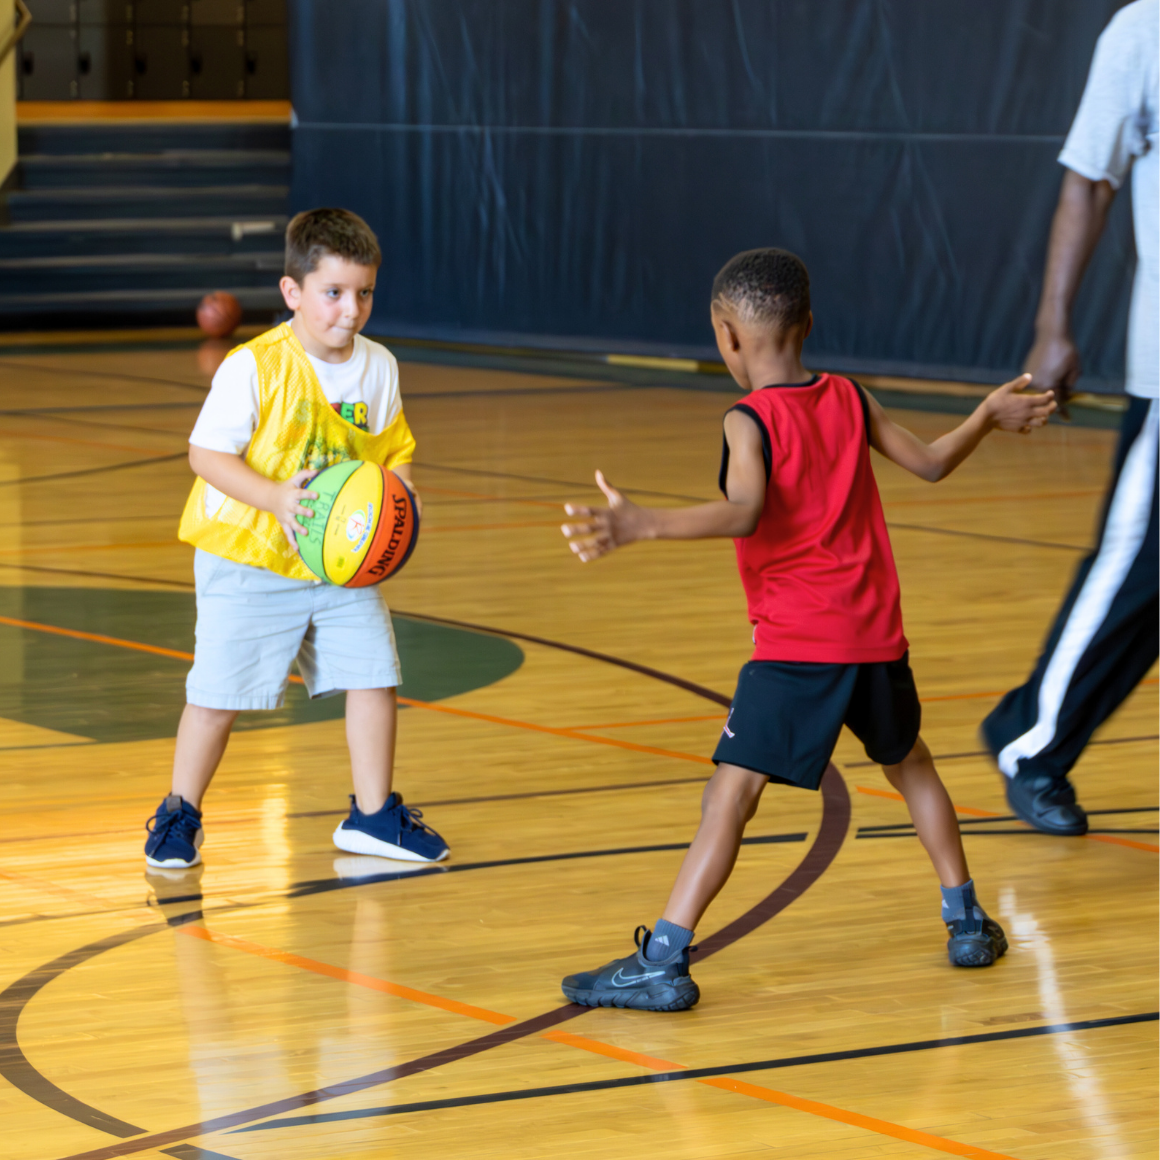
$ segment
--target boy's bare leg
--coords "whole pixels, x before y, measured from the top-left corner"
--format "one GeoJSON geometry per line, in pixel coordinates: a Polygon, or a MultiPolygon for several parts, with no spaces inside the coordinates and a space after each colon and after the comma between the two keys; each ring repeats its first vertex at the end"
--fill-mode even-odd
{"type": "Polygon", "coordinates": [[[221,710],[186,704],[177,732],[171,793],[179,795],[194,808],[200,810],[202,799],[225,752],[232,726],[238,714],[236,710],[221,710]]]}
{"type": "Polygon", "coordinates": [[[933,864],[942,885],[946,887],[962,886],[970,879],[957,816],[950,798],[936,771],[930,751],[920,737],[909,754],[899,764],[882,767],[887,779],[904,797],[918,836],[933,864]]]}
{"type": "Polygon", "coordinates": [[[376,813],[384,806],[391,791],[397,720],[397,697],[395,688],[349,690],[346,694],[346,731],[352,770],[352,781],[359,810],[367,815],[376,813]]]}
{"type": "Polygon", "coordinates": [[[684,859],[663,914],[663,920],[690,931],[695,929],[705,911],[727,881],[735,864],[745,827],[754,814],[768,778],[745,768],[722,763],[704,788],[702,800],[702,818],[696,835],[684,859]]]}

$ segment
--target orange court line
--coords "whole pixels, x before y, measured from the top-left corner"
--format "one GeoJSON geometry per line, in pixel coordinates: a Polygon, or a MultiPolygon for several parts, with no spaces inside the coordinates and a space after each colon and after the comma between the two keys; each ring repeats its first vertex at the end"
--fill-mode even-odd
{"type": "Polygon", "coordinates": [[[585,1037],[562,1031],[544,1032],[541,1037],[569,1046],[621,1061],[658,1071],[685,1070],[687,1065],[680,1064],[635,1052],[585,1037]]]}
{"type": "Polygon", "coordinates": [[[702,1084],[794,1109],[957,1156],[978,1160],[1016,1160],[1008,1155],[951,1140],[865,1115],[727,1077],[698,1080],[702,1084]]]}
{"type": "MultiPolygon", "coordinates": [[[[1112,835],[1086,834],[1081,836],[1089,840],[1156,853],[1160,853],[1160,846],[1112,835]]],[[[899,794],[867,787],[855,786],[858,793],[901,801],[906,800],[899,794]]],[[[968,807],[953,805],[957,813],[981,817],[999,817],[1004,816],[995,812],[968,807]]]]}
{"type": "Polygon", "coordinates": [[[515,1017],[502,1014],[376,978],[217,932],[200,925],[185,925],[178,928],[179,933],[228,947],[261,958],[295,967],[317,974],[437,1008],[442,1010],[498,1025],[505,1025],[516,1021],[515,1017]]]}
{"type": "MultiPolygon", "coordinates": [[[[178,927],[178,933],[241,951],[266,960],[300,968],[317,974],[497,1025],[516,1023],[516,1018],[369,976],[216,932],[198,924],[178,927]]],[[[702,1084],[784,1106],[955,1155],[980,1160],[1015,1160],[1010,1157],[825,1104],[724,1077],[697,1080],[702,1084]]],[[[687,1066],[559,1030],[542,1033],[540,1037],[568,1046],[655,1071],[687,1070],[687,1066]]]]}
{"type": "Polygon", "coordinates": [[[574,726],[573,729],[582,731],[625,728],[662,725],[668,724],[727,720],[727,713],[708,715],[677,717],[661,719],[608,723],[574,726]]]}
{"type": "Polygon", "coordinates": [[[714,764],[708,757],[623,741],[616,739],[593,736],[571,729],[550,727],[503,717],[399,697],[399,704],[412,705],[434,711],[489,723],[497,724],[624,749],[704,764],[714,764]]]}

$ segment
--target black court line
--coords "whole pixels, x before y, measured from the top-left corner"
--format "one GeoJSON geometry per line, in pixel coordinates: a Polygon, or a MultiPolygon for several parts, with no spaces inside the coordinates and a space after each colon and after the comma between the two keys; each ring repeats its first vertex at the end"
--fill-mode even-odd
{"type": "Polygon", "coordinates": [[[673,1070],[609,1079],[411,1103],[278,1119],[237,1129],[233,1134],[237,1134],[446,1109],[515,1101],[680,1081],[696,1080],[818,1064],[897,1055],[944,1048],[1031,1038],[1152,1022],[1160,1020],[1160,1011],[1140,1014],[921,1041],[692,1069],[673,1070]]]}
{"type": "Polygon", "coordinates": [[[124,574],[102,572],[87,570],[55,568],[41,565],[19,564],[0,562],[0,568],[58,575],[64,575],[117,580],[152,585],[161,585],[189,590],[194,590],[194,582],[169,580],[151,577],[140,577],[124,574]]]}
{"type": "Polygon", "coordinates": [[[64,368],[21,363],[13,361],[0,353],[0,365],[66,377],[70,376],[109,379],[119,382],[137,382],[183,388],[197,391],[204,395],[208,394],[208,387],[177,380],[171,380],[154,376],[144,376],[115,372],[103,372],[85,368],[75,367],[64,368]]]}
{"type": "Polygon", "coordinates": [[[887,519],[887,527],[949,536],[962,537],[997,542],[1084,553],[1092,551],[1090,545],[1079,546],[1031,539],[948,529],[923,525],[895,522],[887,519]]]}
{"type": "MultiPolygon", "coordinates": [[[[310,880],[295,884],[282,897],[299,898],[346,889],[350,886],[417,878],[427,876],[516,866],[680,850],[688,849],[690,842],[682,842],[540,855],[466,863],[434,864],[414,870],[391,871],[348,879],[326,879],[310,880]]],[[[743,838],[740,845],[746,846],[804,842],[807,836],[805,831],[743,838]]]]}
{"type": "MultiPolygon", "coordinates": [[[[580,795],[705,782],[709,779],[707,774],[703,777],[692,777],[552,790],[539,790],[514,793],[418,802],[414,804],[423,809],[450,806],[564,796],[580,795]]],[[[321,810],[287,813],[288,819],[339,816],[346,816],[350,810],[321,810]]],[[[40,748],[28,746],[18,748],[40,748]]]]}
{"type": "Polygon", "coordinates": [[[203,400],[196,401],[120,404],[80,404],[69,406],[25,408],[12,408],[0,410],[0,415],[16,416],[23,415],[46,415],[67,414],[77,412],[104,411],[148,410],[188,409],[203,406],[203,400]]]}
{"type": "Polygon", "coordinates": [[[188,450],[163,456],[153,457],[104,466],[39,476],[28,476],[11,480],[0,481],[0,487],[7,487],[76,478],[96,474],[105,474],[122,470],[170,462],[188,458],[188,450]]]}
{"type": "Polygon", "coordinates": [[[728,708],[732,702],[732,698],[659,670],[607,654],[520,632],[486,626],[464,621],[397,609],[397,614],[404,617],[463,628],[492,635],[501,636],[536,644],[592,659],[631,671],[674,686],[728,708]]]}
{"type": "MultiPolygon", "coordinates": [[[[959,825],[972,827],[989,825],[1004,822],[1013,822],[1019,820],[1016,815],[996,815],[991,817],[959,818],[959,825]]],[[[1090,816],[1113,815],[1139,813],[1160,812],[1160,807],[1136,807],[1120,809],[1102,809],[1085,811],[1090,816]]],[[[858,828],[858,833],[883,832],[903,830],[913,830],[913,822],[882,825],[863,826],[858,828]]]]}
{"type": "MultiPolygon", "coordinates": [[[[992,835],[1052,837],[1030,827],[1018,829],[1014,828],[998,829],[974,829],[962,832],[963,837],[992,835]]],[[[1086,835],[1124,835],[1128,834],[1147,835],[1157,835],[1160,831],[1153,829],[1088,829],[1086,835]]],[[[879,839],[913,837],[917,835],[913,829],[909,832],[872,833],[857,832],[856,839],[879,839]]]]}
{"type": "MultiPolygon", "coordinates": [[[[1160,740],[1160,735],[1154,734],[1119,738],[1097,739],[1088,741],[1087,747],[1116,745],[1120,744],[1155,741],[1160,740]]],[[[934,762],[992,756],[988,750],[979,750],[945,754],[936,754],[931,756],[934,762]]],[[[842,768],[849,769],[879,767],[880,763],[872,761],[844,762],[842,768]]]]}

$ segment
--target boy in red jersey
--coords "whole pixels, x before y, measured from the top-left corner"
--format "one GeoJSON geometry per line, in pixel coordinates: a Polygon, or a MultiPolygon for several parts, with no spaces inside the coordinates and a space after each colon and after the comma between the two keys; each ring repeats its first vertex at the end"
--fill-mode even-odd
{"type": "Polygon", "coordinates": [[[562,526],[573,551],[586,562],[637,540],[733,537],[754,631],[755,653],[741,671],[730,714],[713,758],[718,768],[704,790],[701,821],[655,931],[637,927],[637,953],[562,980],[565,997],[584,1005],[671,1011],[693,1007],[701,993],[689,974],[689,952],[696,925],[731,873],[746,825],[769,781],[817,790],[843,724],[849,726],[906,801],[917,832],[941,880],[949,959],[955,966],[989,966],[1008,949],[1005,934],[977,903],[952,804],[919,733],[920,711],[902,628],[898,579],[869,455],[870,446],[919,477],[935,483],[955,469],[994,427],[1024,433],[1044,424],[1055,407],[1052,394],[1018,394],[1031,378],[1026,374],[990,393],[962,425],[928,445],[894,423],[860,385],[838,375],[809,373],[801,363],[802,346],[812,326],[808,272],[797,256],[772,248],[739,253],[716,275],[711,309],[717,344],[731,375],[750,396],[726,412],[720,485],[727,499],[682,509],[648,509],[631,503],[596,472],[609,507],[565,506],[574,522],[562,526]]]}

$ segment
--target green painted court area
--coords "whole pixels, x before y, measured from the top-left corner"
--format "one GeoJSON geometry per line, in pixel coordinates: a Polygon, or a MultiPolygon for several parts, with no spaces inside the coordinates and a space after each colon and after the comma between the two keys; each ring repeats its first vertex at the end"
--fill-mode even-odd
{"type": "MultiPolygon", "coordinates": [[[[0,625],[0,717],[108,743],[173,736],[185,701],[185,678],[191,662],[108,643],[56,634],[37,628],[0,625]]],[[[0,588],[0,617],[189,653],[194,649],[195,600],[192,593],[76,588],[0,588]]],[[[520,647],[505,638],[394,615],[394,626],[405,679],[399,694],[418,700],[437,701],[495,683],[517,670],[525,657],[520,647]]],[[[346,700],[341,695],[311,701],[301,685],[291,683],[282,709],[240,714],[235,729],[258,729],[341,718],[346,700]]]]}

